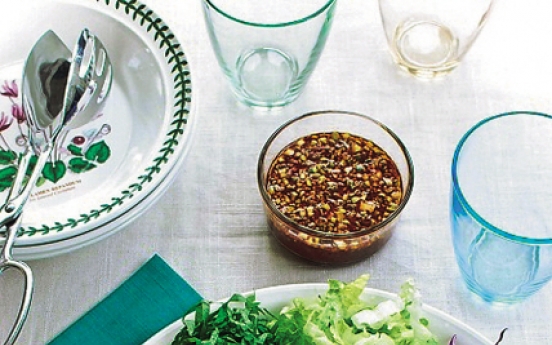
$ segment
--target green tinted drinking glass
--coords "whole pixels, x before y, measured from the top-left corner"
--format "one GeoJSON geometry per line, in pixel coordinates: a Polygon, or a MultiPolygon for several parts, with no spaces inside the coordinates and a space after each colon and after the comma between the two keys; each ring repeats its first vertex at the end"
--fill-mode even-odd
{"type": "Polygon", "coordinates": [[[233,92],[240,102],[250,106],[267,107],[283,106],[292,102],[299,96],[316,65],[323,50],[332,22],[336,0],[313,0],[304,2],[292,0],[259,1],[251,0],[228,1],[222,0],[204,0],[203,4],[206,23],[210,37],[218,62],[229,82],[233,92]]]}

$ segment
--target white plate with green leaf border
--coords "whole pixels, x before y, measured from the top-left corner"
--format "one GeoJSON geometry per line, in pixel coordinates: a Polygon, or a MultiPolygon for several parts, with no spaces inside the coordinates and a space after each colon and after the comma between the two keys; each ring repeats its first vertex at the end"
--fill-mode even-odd
{"type": "MultiPolygon", "coordinates": [[[[447,345],[452,335],[457,334],[457,341],[456,345],[492,345],[492,342],[467,325],[447,314],[439,310],[423,304],[422,309],[424,313],[424,317],[429,321],[429,328],[436,337],[440,344],[447,345]]],[[[294,298],[315,299],[326,292],[328,288],[328,284],[315,283],[311,284],[295,284],[278,286],[261,289],[254,291],[256,300],[260,302],[260,306],[276,314],[285,306],[290,304],[294,298]]],[[[170,345],[174,338],[183,326],[182,320],[177,320],[155,335],[142,345],[170,345]]],[[[394,300],[399,299],[397,295],[380,290],[370,288],[366,288],[360,297],[361,299],[374,305],[382,301],[390,299],[394,300]]],[[[247,296],[252,294],[253,292],[243,294],[247,296]]]]}
{"type": "Polygon", "coordinates": [[[44,169],[24,211],[23,223],[13,252],[19,259],[36,259],[55,255],[74,250],[109,236],[140,215],[160,197],[173,180],[187,153],[193,128],[192,86],[190,70],[186,56],[174,33],[150,8],[134,0],[21,0],[0,14],[0,39],[3,49],[0,59],[0,198],[2,203],[13,180],[17,153],[23,150],[27,130],[21,107],[21,78],[24,61],[34,44],[46,30],[53,30],[71,50],[79,34],[85,27],[101,39],[112,61],[114,75],[111,93],[104,109],[89,124],[69,132],[55,160],[51,160],[44,169]]]}

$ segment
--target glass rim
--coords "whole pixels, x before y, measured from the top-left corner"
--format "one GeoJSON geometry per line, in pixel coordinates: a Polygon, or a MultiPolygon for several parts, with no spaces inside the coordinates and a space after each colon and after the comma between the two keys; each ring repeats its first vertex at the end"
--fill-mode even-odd
{"type": "Polygon", "coordinates": [[[230,20],[246,25],[255,27],[268,28],[274,28],[290,26],[302,23],[316,17],[325,11],[338,0],[327,0],[324,5],[319,8],[315,11],[310,14],[294,20],[281,22],[271,23],[266,23],[254,22],[240,19],[222,10],[219,6],[215,5],[213,0],[203,0],[203,2],[220,14],[230,20]]]}
{"type": "Polygon", "coordinates": [[[414,184],[414,165],[408,150],[402,141],[394,132],[381,122],[367,115],[349,111],[329,110],[323,111],[315,111],[307,113],[287,121],[275,130],[267,140],[263,146],[258,158],[257,173],[257,179],[258,187],[264,203],[271,211],[276,216],[287,225],[308,234],[319,237],[323,237],[333,239],[341,239],[354,238],[374,233],[385,228],[397,219],[408,202],[412,193],[414,184]],[[273,142],[286,128],[303,119],[310,117],[329,114],[335,114],[353,116],[357,116],[370,121],[379,127],[393,139],[400,149],[407,166],[409,175],[407,180],[401,182],[406,184],[402,199],[397,208],[384,220],[362,231],[342,233],[330,233],[323,231],[317,230],[301,225],[285,215],[275,206],[267,191],[263,177],[264,159],[268,150],[273,142]]]}
{"type": "Polygon", "coordinates": [[[467,200],[460,186],[458,175],[459,156],[465,143],[467,142],[473,133],[486,124],[494,120],[506,117],[525,115],[532,116],[536,116],[552,120],[552,116],[541,112],[531,111],[512,111],[491,116],[479,121],[462,136],[455,149],[453,156],[451,167],[451,173],[453,193],[457,195],[460,203],[470,216],[487,230],[507,239],[513,241],[528,245],[552,245],[552,237],[533,238],[519,235],[503,230],[489,222],[476,211],[467,200]]]}

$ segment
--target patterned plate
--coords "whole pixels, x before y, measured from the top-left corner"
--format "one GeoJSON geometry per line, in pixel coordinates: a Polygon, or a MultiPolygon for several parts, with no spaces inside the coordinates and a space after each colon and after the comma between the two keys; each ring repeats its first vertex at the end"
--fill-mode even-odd
{"type": "Polygon", "coordinates": [[[0,198],[4,198],[13,179],[16,156],[25,143],[26,126],[21,106],[20,83],[24,61],[32,46],[45,31],[52,29],[71,50],[81,30],[86,27],[102,40],[111,58],[114,72],[112,91],[104,109],[91,123],[69,132],[62,145],[44,169],[25,209],[23,224],[14,251],[19,258],[56,255],[56,246],[65,241],[71,241],[71,245],[61,245],[66,251],[93,242],[95,237],[110,235],[146,210],[165,190],[183,161],[190,143],[192,128],[192,87],[190,69],[181,46],[167,25],[148,7],[133,0],[20,0],[2,11],[0,37],[4,51],[0,59],[0,198]]]}

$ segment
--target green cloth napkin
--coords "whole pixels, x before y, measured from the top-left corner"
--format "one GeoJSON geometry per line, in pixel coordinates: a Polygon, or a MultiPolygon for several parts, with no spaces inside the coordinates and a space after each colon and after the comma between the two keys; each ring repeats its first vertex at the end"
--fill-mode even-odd
{"type": "Polygon", "coordinates": [[[160,257],[156,254],[115,290],[47,344],[52,345],[136,345],[141,344],[169,324],[181,317],[202,299],[200,295],[160,257]]]}

